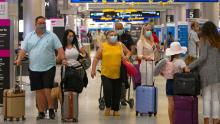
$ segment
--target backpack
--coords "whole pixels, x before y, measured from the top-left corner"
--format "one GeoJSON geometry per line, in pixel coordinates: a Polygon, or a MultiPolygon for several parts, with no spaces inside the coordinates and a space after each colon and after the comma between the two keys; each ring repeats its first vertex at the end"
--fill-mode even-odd
{"type": "Polygon", "coordinates": [[[173,79],[173,76],[175,72],[175,67],[174,63],[170,62],[172,61],[167,61],[165,66],[162,68],[161,69],[161,75],[167,79],[173,79]]]}

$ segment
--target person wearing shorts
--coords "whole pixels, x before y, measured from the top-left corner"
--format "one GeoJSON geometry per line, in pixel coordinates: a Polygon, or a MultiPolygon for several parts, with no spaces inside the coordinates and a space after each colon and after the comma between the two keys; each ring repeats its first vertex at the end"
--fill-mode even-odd
{"type": "Polygon", "coordinates": [[[56,61],[55,50],[57,50],[58,54],[58,59],[61,59],[65,65],[66,62],[62,45],[60,41],[57,36],[53,33],[46,30],[46,21],[45,17],[41,16],[40,16],[35,19],[35,24],[36,28],[35,31],[33,31],[27,34],[23,42],[21,42],[21,49],[19,52],[18,58],[15,62],[16,65],[19,65],[23,57],[24,58],[27,52],[29,56],[29,74],[31,89],[31,91],[36,91],[36,103],[38,108],[39,114],[38,112],[37,120],[46,118],[45,117],[45,106],[48,105],[50,119],[54,119],[55,115],[53,106],[53,102],[51,96],[51,90],[53,87],[56,68],[56,61]]]}

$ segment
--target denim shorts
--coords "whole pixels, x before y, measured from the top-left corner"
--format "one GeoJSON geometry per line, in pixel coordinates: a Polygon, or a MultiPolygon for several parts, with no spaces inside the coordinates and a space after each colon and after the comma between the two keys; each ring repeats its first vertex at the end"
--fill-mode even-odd
{"type": "Polygon", "coordinates": [[[173,96],[173,86],[174,80],[172,79],[167,79],[166,86],[166,95],[169,96],[173,96]]]}

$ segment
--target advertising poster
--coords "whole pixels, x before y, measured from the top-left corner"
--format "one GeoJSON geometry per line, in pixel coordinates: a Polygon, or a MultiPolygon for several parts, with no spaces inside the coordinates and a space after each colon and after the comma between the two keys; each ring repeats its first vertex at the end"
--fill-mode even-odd
{"type": "Polygon", "coordinates": [[[0,19],[0,104],[4,103],[3,102],[3,90],[6,89],[10,88],[10,20],[6,19],[0,19]]]}

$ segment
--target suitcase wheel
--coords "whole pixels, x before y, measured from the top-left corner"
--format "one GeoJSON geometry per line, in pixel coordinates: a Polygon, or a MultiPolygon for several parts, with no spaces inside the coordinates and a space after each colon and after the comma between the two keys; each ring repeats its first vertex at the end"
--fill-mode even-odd
{"type": "Polygon", "coordinates": [[[105,108],[105,102],[103,97],[99,98],[99,108],[100,110],[104,110],[105,108]]]}
{"type": "Polygon", "coordinates": [[[99,108],[100,110],[104,110],[105,109],[105,105],[101,104],[100,103],[99,108]]]}
{"type": "Polygon", "coordinates": [[[129,99],[128,103],[131,109],[133,108],[134,104],[134,99],[129,99]]]}
{"type": "Polygon", "coordinates": [[[74,118],[73,117],[72,122],[78,122],[78,119],[74,118]]]}
{"type": "Polygon", "coordinates": [[[13,118],[11,117],[10,116],[9,121],[13,121],[13,118]]]}
{"type": "Polygon", "coordinates": [[[147,113],[149,114],[149,117],[151,117],[153,113],[151,112],[147,113]]]}
{"type": "Polygon", "coordinates": [[[102,97],[103,98],[99,98],[99,104],[105,104],[104,98],[102,97]]]}
{"type": "Polygon", "coordinates": [[[23,121],[27,119],[23,116],[22,119],[23,121]]]}

